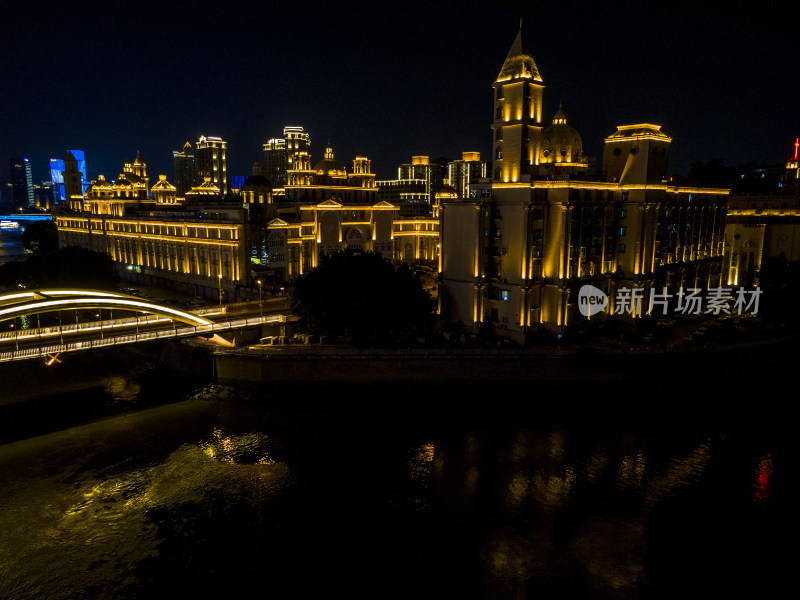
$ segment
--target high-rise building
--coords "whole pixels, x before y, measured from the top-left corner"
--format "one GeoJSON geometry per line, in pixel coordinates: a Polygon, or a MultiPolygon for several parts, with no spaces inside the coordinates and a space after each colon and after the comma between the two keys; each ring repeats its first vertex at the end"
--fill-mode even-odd
{"type": "Polygon", "coordinates": [[[381,199],[399,205],[401,216],[430,216],[436,193],[444,186],[444,181],[446,177],[448,160],[443,158],[431,160],[429,156],[420,155],[413,156],[410,163],[401,164],[398,168],[398,176],[396,180],[382,180],[376,182],[381,194],[381,199]]]}
{"type": "MultiPolygon", "coordinates": [[[[490,167],[489,161],[481,161],[479,152],[462,152],[462,160],[457,160],[450,162],[447,166],[447,174],[448,184],[455,190],[459,197],[470,197],[470,185],[476,184],[479,180],[487,178],[490,167]]],[[[473,196],[477,192],[473,188],[472,192],[473,196]]]]}
{"type": "Polygon", "coordinates": [[[173,151],[173,159],[175,178],[175,185],[178,197],[184,197],[186,193],[199,183],[198,178],[198,170],[196,157],[191,144],[188,140],[181,151],[173,151]]]}
{"type": "Polygon", "coordinates": [[[519,31],[494,84],[492,184],[473,198],[443,198],[441,210],[442,286],[440,301],[454,323],[460,321],[473,332],[483,329],[524,343],[537,329],[562,334],[571,326],[585,327],[587,318],[578,308],[579,289],[588,284],[607,294],[610,301],[606,311],[591,317],[598,322],[622,311],[625,319],[643,318],[654,292],[668,288],[672,294],[680,287],[708,289],[721,283],[727,189],[679,187],[668,182],[670,139],[657,124],[620,125],[604,142],[603,174],[589,174],[589,161],[583,156],[581,138],[560,108],[549,127],[542,127],[543,81],[519,31]],[[614,300],[618,291],[640,290],[640,301],[618,312],[614,300]]]}
{"type": "Polygon", "coordinates": [[[200,178],[209,177],[211,181],[220,191],[224,195],[228,192],[229,188],[227,178],[227,162],[226,158],[227,142],[218,137],[208,136],[201,136],[197,143],[196,162],[197,160],[197,171],[200,178]]]}
{"type": "Polygon", "coordinates": [[[283,132],[283,138],[272,138],[263,145],[264,155],[264,161],[260,174],[264,175],[276,188],[284,187],[287,183],[287,172],[293,168],[293,158],[295,153],[300,152],[310,153],[310,136],[301,126],[285,126],[283,132]]]}
{"type": "Polygon", "coordinates": [[[12,157],[10,160],[12,192],[12,204],[13,210],[28,210],[35,206],[31,165],[29,159],[25,157],[12,157]]]}

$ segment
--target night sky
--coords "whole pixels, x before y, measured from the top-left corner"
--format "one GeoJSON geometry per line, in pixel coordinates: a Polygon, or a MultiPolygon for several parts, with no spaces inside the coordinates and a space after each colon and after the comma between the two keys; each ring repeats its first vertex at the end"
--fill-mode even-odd
{"type": "Polygon", "coordinates": [[[49,157],[63,157],[69,147],[85,150],[89,178],[102,173],[113,179],[139,150],[153,182],[161,172],[174,182],[172,152],[202,135],[217,135],[228,141],[228,175],[249,175],[266,139],[281,136],[284,125],[301,125],[311,134],[312,164],[321,159],[328,138],[340,162],[350,165],[355,153],[367,154],[379,179],[396,177],[396,167],[417,154],[458,159],[462,151],[479,150],[485,160],[491,158],[492,84],[515,37],[521,16],[528,45],[544,80],[545,121],[548,125],[561,102],[569,122],[581,133],[586,154],[602,157],[602,140],[620,124],[650,121],[672,137],[672,173],[686,174],[692,162],[720,157],[727,166],[747,162],[784,163],[800,130],[800,59],[797,2],[788,13],[768,3],[719,3],[719,8],[698,9],[686,3],[593,3],[589,9],[578,4],[527,2],[355,4],[263,3],[258,10],[230,1],[223,2],[104,4],[6,2],[0,20],[0,179],[8,176],[8,157],[22,154],[32,159],[34,182],[49,178],[49,157]]]}

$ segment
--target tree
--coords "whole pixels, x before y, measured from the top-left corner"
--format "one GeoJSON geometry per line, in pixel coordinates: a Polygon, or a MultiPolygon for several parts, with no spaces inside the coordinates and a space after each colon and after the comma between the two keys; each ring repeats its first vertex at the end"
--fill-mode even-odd
{"type": "Polygon", "coordinates": [[[415,331],[426,327],[431,316],[430,298],[416,275],[404,264],[397,269],[378,254],[370,252],[354,254],[349,250],[322,257],[319,266],[295,280],[289,294],[291,309],[311,334],[350,337],[357,343],[387,342],[402,339],[415,331]]]}
{"type": "Polygon", "coordinates": [[[115,264],[107,254],[94,252],[87,249],[75,247],[68,247],[46,254],[39,253],[31,255],[23,261],[14,261],[0,267],[0,287],[15,289],[20,286],[30,289],[39,289],[57,286],[114,290],[118,285],[119,277],[115,264]]]}
{"type": "Polygon", "coordinates": [[[35,254],[47,254],[58,250],[58,231],[56,223],[49,219],[32,222],[26,226],[21,236],[21,240],[27,252],[35,254]]]}

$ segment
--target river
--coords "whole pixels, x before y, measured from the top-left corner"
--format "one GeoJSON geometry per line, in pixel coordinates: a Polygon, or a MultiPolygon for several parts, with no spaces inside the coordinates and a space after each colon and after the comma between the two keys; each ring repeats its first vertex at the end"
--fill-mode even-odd
{"type": "MultiPolygon", "coordinates": [[[[716,365],[700,383],[675,364],[663,367],[664,376],[605,382],[576,376],[573,382],[535,382],[523,388],[499,380],[480,383],[314,384],[302,382],[242,390],[175,376],[140,356],[105,354],[102,360],[67,356],[45,375],[40,365],[8,367],[0,381],[0,599],[304,598],[340,595],[351,598],[565,598],[618,599],[739,596],[777,597],[793,579],[787,548],[796,543],[789,524],[789,480],[797,466],[789,447],[795,431],[781,390],[791,385],[793,353],[780,350],[773,359],[759,351],[760,366],[754,370],[752,353],[724,359],[731,366],[724,375],[716,365]],[[33,399],[42,390],[70,390],[33,399]]],[[[18,232],[2,231],[0,262],[24,258],[18,232]]]]}
{"type": "Polygon", "coordinates": [[[718,597],[734,593],[775,597],[791,571],[781,541],[795,542],[788,528],[788,483],[791,467],[786,417],[761,404],[724,419],[650,396],[657,408],[633,410],[630,402],[597,407],[567,394],[563,383],[538,384],[527,390],[503,390],[501,381],[481,385],[400,383],[394,386],[296,383],[247,390],[208,384],[153,401],[154,382],[148,385],[108,387],[104,402],[125,409],[52,427],[50,431],[0,445],[0,598],[304,598],[340,595],[351,598],[635,598],[718,597]]]}
{"type": "Polygon", "coordinates": [[[0,266],[9,262],[21,260],[25,259],[25,250],[21,240],[21,237],[24,227],[9,229],[0,229],[0,266]]]}

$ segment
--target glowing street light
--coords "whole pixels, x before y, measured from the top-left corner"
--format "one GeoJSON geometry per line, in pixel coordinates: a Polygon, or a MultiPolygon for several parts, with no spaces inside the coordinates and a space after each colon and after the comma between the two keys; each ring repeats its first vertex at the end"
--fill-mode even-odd
{"type": "Polygon", "coordinates": [[[222,273],[218,274],[218,288],[219,304],[221,310],[222,308],[222,292],[221,285],[222,273]]]}
{"type": "Polygon", "coordinates": [[[258,278],[257,282],[259,289],[259,300],[260,314],[260,318],[263,319],[263,314],[262,293],[262,280],[258,278]]]}

